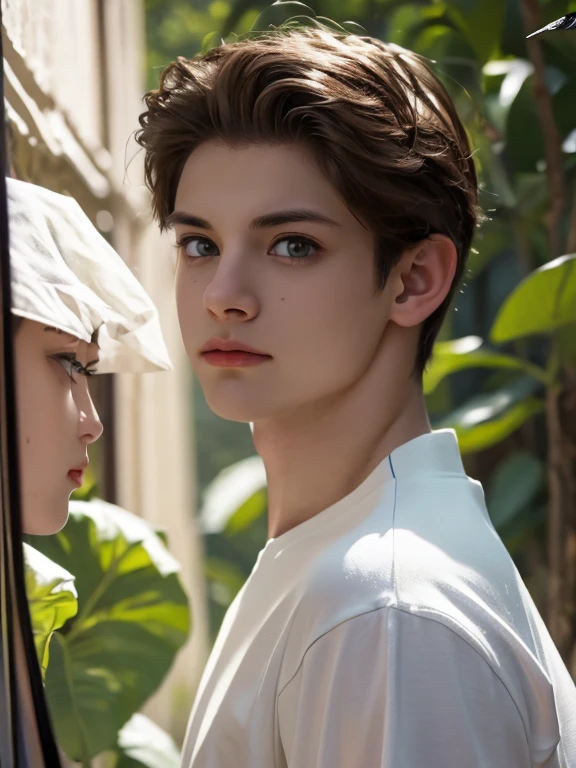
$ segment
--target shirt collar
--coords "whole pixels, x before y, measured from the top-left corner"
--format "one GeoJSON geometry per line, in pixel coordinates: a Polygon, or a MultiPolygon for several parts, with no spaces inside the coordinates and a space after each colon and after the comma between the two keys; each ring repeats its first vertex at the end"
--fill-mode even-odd
{"type": "Polygon", "coordinates": [[[412,477],[416,475],[436,473],[466,475],[460,453],[456,433],[451,429],[443,429],[421,435],[396,448],[383,463],[386,474],[394,479],[404,477],[412,477]]]}
{"type": "Polygon", "coordinates": [[[421,435],[398,447],[377,466],[366,479],[349,494],[334,504],[276,538],[269,539],[264,550],[275,553],[293,543],[318,532],[335,531],[335,521],[342,516],[348,516],[350,509],[357,507],[386,484],[401,478],[413,479],[417,476],[436,474],[466,475],[459,451],[456,433],[451,429],[443,429],[421,435]]]}

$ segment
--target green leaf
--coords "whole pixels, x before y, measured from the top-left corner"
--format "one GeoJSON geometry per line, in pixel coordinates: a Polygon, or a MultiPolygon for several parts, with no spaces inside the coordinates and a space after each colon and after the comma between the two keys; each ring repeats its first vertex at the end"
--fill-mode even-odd
{"type": "Polygon", "coordinates": [[[78,612],[77,594],[72,574],[29,545],[24,543],[24,557],[25,583],[36,649],[43,677],[45,676],[49,658],[49,642],[53,632],[61,627],[78,612]]]}
{"type": "Polygon", "coordinates": [[[232,536],[244,531],[252,525],[252,523],[266,513],[267,507],[267,493],[265,488],[257,491],[240,506],[232,515],[229,519],[224,532],[225,535],[232,536]]]}
{"type": "Polygon", "coordinates": [[[503,219],[492,219],[483,223],[481,227],[477,229],[468,262],[468,269],[469,279],[475,280],[494,260],[513,249],[513,243],[510,223],[503,219]]]}
{"type": "MultiPolygon", "coordinates": [[[[497,199],[499,208],[513,209],[516,204],[516,195],[510,183],[501,153],[497,152],[495,145],[490,142],[485,131],[474,131],[473,140],[474,145],[479,151],[479,163],[482,180],[490,199],[490,207],[494,206],[494,193],[497,192],[497,199]]],[[[510,231],[507,236],[511,239],[510,231]]]]}
{"type": "Polygon", "coordinates": [[[475,50],[481,64],[488,60],[498,47],[504,23],[504,12],[506,3],[501,0],[453,0],[448,6],[453,15],[458,16],[462,29],[471,45],[475,50]]]}
{"type": "Polygon", "coordinates": [[[576,323],[576,271],[575,264],[576,256],[569,255],[557,258],[533,272],[518,285],[503,304],[494,322],[491,332],[491,339],[497,343],[504,343],[516,339],[537,334],[550,334],[562,327],[576,323]]]}
{"type": "Polygon", "coordinates": [[[494,526],[499,529],[509,523],[525,510],[542,486],[545,474],[542,462],[527,452],[517,452],[505,459],[498,467],[492,476],[487,491],[487,506],[494,526]]]}
{"type": "Polygon", "coordinates": [[[213,48],[220,46],[223,41],[220,32],[217,31],[213,31],[206,34],[202,40],[200,52],[203,54],[206,53],[213,48]]]}
{"type": "Polygon", "coordinates": [[[538,224],[546,211],[548,203],[548,187],[545,173],[535,173],[531,174],[523,173],[516,174],[517,212],[520,216],[525,217],[536,214],[538,224]]]}
{"type": "Polygon", "coordinates": [[[488,110],[492,120],[499,131],[503,134],[510,108],[518,95],[527,78],[532,75],[534,68],[531,62],[522,59],[488,60],[483,69],[483,73],[486,79],[486,85],[490,87],[490,78],[497,78],[501,81],[497,99],[491,99],[488,105],[488,110]]]}
{"type": "Polygon", "coordinates": [[[305,16],[312,19],[316,17],[314,10],[305,4],[292,0],[285,2],[279,2],[278,0],[266,8],[258,15],[251,28],[250,32],[259,31],[270,31],[271,27],[279,27],[283,25],[292,18],[298,16],[305,16]]]}
{"type": "Polygon", "coordinates": [[[59,744],[72,760],[89,760],[97,754],[114,747],[118,731],[159,686],[189,634],[190,620],[188,601],[178,578],[179,566],[151,526],[141,519],[115,506],[99,500],[88,502],[71,502],[69,521],[60,533],[47,537],[26,537],[47,556],[75,575],[79,608],[77,616],[67,622],[63,630],[54,633],[50,647],[51,657],[46,676],[46,693],[59,744]]]}
{"type": "Polygon", "coordinates": [[[469,336],[454,340],[436,343],[432,359],[424,375],[424,394],[430,394],[446,376],[461,370],[472,368],[483,368],[517,370],[530,375],[546,384],[546,371],[520,358],[494,351],[482,346],[482,338],[475,336],[469,336]]]}
{"type": "Polygon", "coordinates": [[[244,584],[247,576],[238,565],[228,560],[213,556],[205,558],[204,570],[206,578],[209,584],[212,597],[216,602],[226,607],[228,607],[244,584]]]}
{"type": "Polygon", "coordinates": [[[242,519],[247,516],[250,522],[260,514],[258,507],[259,501],[254,502],[257,508],[242,511],[243,506],[266,487],[266,474],[263,462],[258,456],[253,456],[236,463],[228,467],[219,474],[205,490],[200,516],[204,533],[215,533],[223,531],[231,521],[235,514],[239,511],[239,518],[231,525],[240,531],[244,526],[242,519]]]}
{"type": "Polygon", "coordinates": [[[118,735],[117,760],[114,768],[180,768],[181,764],[180,751],[171,737],[151,720],[142,714],[137,713],[123,726],[118,735]]]}
{"type": "Polygon", "coordinates": [[[495,392],[478,395],[437,424],[434,428],[453,428],[457,434],[461,453],[465,454],[484,450],[502,441],[533,416],[543,411],[544,406],[541,400],[530,395],[539,387],[536,382],[526,377],[522,377],[495,392]]]}
{"type": "Polygon", "coordinates": [[[574,120],[574,105],[576,101],[576,78],[571,78],[565,82],[559,90],[553,95],[553,106],[555,119],[561,139],[564,140],[575,127],[574,120]]]}
{"type": "Polygon", "coordinates": [[[542,533],[546,527],[547,509],[546,505],[535,505],[537,506],[530,505],[517,515],[508,523],[503,525],[499,528],[498,532],[510,554],[513,556],[525,549],[527,545],[534,542],[535,538],[542,539],[542,533]]]}
{"type": "Polygon", "coordinates": [[[516,173],[534,173],[537,169],[538,163],[545,158],[545,147],[536,104],[533,93],[533,75],[529,75],[525,80],[509,109],[506,122],[506,152],[516,173]],[[530,130],[526,130],[526,126],[530,126],[530,130]]]}

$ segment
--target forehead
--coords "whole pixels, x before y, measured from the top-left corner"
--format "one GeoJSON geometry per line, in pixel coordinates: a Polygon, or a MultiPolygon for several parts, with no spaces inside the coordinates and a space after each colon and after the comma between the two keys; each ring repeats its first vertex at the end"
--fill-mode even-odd
{"type": "Polygon", "coordinates": [[[58,336],[61,341],[68,342],[78,342],[81,340],[73,335],[69,333],[55,327],[49,326],[44,326],[44,332],[50,334],[49,338],[54,338],[53,334],[54,335],[58,336]]]}
{"type": "Polygon", "coordinates": [[[324,209],[340,210],[346,208],[338,193],[321,171],[312,152],[302,145],[292,144],[271,145],[263,144],[238,147],[212,141],[200,145],[188,158],[179,181],[175,204],[176,209],[188,210],[201,204],[205,208],[209,206],[228,214],[241,213],[258,215],[264,211],[279,209],[288,205],[301,207],[314,206],[324,209]]]}
{"type": "MultiPolygon", "coordinates": [[[[43,326],[43,331],[45,334],[49,334],[49,338],[59,339],[61,342],[73,344],[72,343],[84,344],[87,343],[72,334],[52,326],[43,326]]],[[[93,333],[89,345],[98,345],[98,328],[93,333]]],[[[42,326],[39,324],[35,323],[38,327],[38,332],[42,326]]]]}

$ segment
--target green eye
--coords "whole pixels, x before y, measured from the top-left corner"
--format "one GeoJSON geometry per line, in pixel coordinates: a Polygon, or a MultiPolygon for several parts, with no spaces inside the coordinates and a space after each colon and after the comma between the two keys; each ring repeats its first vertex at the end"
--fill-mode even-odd
{"type": "Polygon", "coordinates": [[[290,237],[285,237],[279,240],[274,244],[273,249],[275,255],[294,260],[303,260],[311,257],[317,254],[320,249],[316,243],[305,237],[292,236],[290,237]]]}
{"type": "Polygon", "coordinates": [[[199,236],[184,236],[177,242],[177,248],[182,251],[186,257],[192,260],[197,260],[204,257],[210,257],[218,255],[218,248],[212,241],[207,238],[199,236]]]}

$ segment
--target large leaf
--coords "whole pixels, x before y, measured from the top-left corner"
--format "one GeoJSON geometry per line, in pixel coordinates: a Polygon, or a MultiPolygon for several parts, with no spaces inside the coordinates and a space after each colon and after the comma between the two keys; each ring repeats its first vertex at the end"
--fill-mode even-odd
{"type": "Polygon", "coordinates": [[[554,260],[533,272],[521,282],[505,301],[498,314],[491,330],[491,337],[494,342],[501,343],[536,334],[549,334],[562,327],[576,323],[576,255],[567,255],[554,260]]]}
{"type": "Polygon", "coordinates": [[[511,162],[513,170],[517,173],[532,173],[540,168],[539,163],[545,159],[545,147],[536,104],[533,93],[533,74],[526,78],[508,111],[506,122],[506,149],[507,155],[511,162]],[[530,130],[526,130],[526,126],[530,126],[530,130]]]}
{"type": "MultiPolygon", "coordinates": [[[[497,196],[498,207],[513,210],[517,204],[516,193],[512,186],[506,170],[505,163],[500,146],[497,152],[497,146],[491,142],[482,130],[476,130],[473,134],[473,144],[478,150],[478,164],[482,182],[479,192],[488,212],[492,212],[497,196]]],[[[483,232],[484,227],[477,231],[478,236],[483,232]]],[[[512,233],[508,230],[508,241],[512,233]]],[[[491,223],[484,226],[491,227],[491,223]]]]}
{"type": "Polygon", "coordinates": [[[528,507],[543,484],[545,472],[542,463],[531,454],[526,452],[517,452],[505,459],[498,467],[491,477],[487,492],[487,506],[494,526],[499,529],[511,522],[528,507]]]}
{"type": "Polygon", "coordinates": [[[525,81],[533,72],[534,68],[531,62],[521,59],[508,59],[506,60],[493,60],[486,63],[483,70],[487,87],[491,88],[490,78],[496,78],[501,81],[497,98],[491,98],[487,99],[486,107],[492,122],[500,133],[504,133],[509,110],[519,93],[525,81]]]}
{"type": "Polygon", "coordinates": [[[424,376],[424,394],[430,394],[446,376],[461,370],[473,368],[483,368],[517,370],[529,374],[546,384],[546,371],[520,358],[494,351],[482,346],[482,339],[477,336],[469,336],[449,341],[435,343],[433,356],[424,376]]]}
{"type": "Polygon", "coordinates": [[[75,575],[79,606],[78,615],[67,623],[62,631],[54,633],[50,646],[51,658],[46,677],[46,692],[59,743],[71,759],[87,761],[97,754],[114,747],[118,731],[158,687],[169,669],[178,650],[188,638],[190,623],[188,600],[178,578],[179,566],[155,531],[143,520],[111,504],[97,500],[89,502],[71,502],[69,522],[58,535],[47,537],[27,537],[45,554],[75,575]]]}
{"type": "Polygon", "coordinates": [[[468,280],[474,280],[480,276],[487,267],[497,258],[504,257],[513,249],[511,238],[510,224],[504,220],[491,220],[486,222],[477,230],[474,240],[474,246],[470,252],[468,263],[468,280]]]}
{"type": "Polygon", "coordinates": [[[529,504],[521,513],[516,515],[509,523],[504,524],[499,528],[498,532],[502,540],[512,557],[523,549],[530,543],[534,544],[535,540],[542,540],[546,528],[547,510],[547,504],[529,504]]]}
{"type": "Polygon", "coordinates": [[[45,675],[49,659],[49,642],[53,632],[61,627],[78,612],[77,594],[72,574],[31,546],[24,542],[25,583],[36,649],[43,676],[45,675]]]}
{"type": "Polygon", "coordinates": [[[231,603],[244,584],[248,575],[234,562],[213,556],[209,556],[205,558],[204,571],[208,583],[211,598],[217,603],[227,608],[231,603]]]}
{"type": "Polygon", "coordinates": [[[173,739],[164,731],[147,717],[141,714],[135,714],[122,728],[118,734],[117,761],[114,768],[181,768],[181,758],[180,753],[173,739]]]}
{"type": "Polygon", "coordinates": [[[266,473],[261,457],[253,456],[236,463],[222,471],[205,490],[202,508],[200,514],[203,530],[207,534],[221,532],[230,524],[235,531],[242,530],[266,509],[265,498],[261,492],[266,488],[266,473]]]}
{"type": "Polygon", "coordinates": [[[532,395],[538,387],[537,383],[526,377],[522,377],[497,391],[476,396],[440,422],[434,425],[437,428],[452,428],[457,432],[460,449],[463,454],[475,452],[489,448],[505,439],[529,419],[543,410],[543,401],[532,395]]]}
{"type": "Polygon", "coordinates": [[[556,74],[557,86],[553,98],[553,108],[557,126],[562,141],[573,131],[575,126],[574,117],[574,104],[576,100],[576,78],[570,78],[554,69],[556,74]]]}
{"type": "Polygon", "coordinates": [[[459,15],[460,24],[470,43],[474,48],[481,64],[488,60],[490,56],[498,47],[504,23],[504,13],[505,3],[500,0],[451,0],[448,6],[454,16],[459,15]]]}

